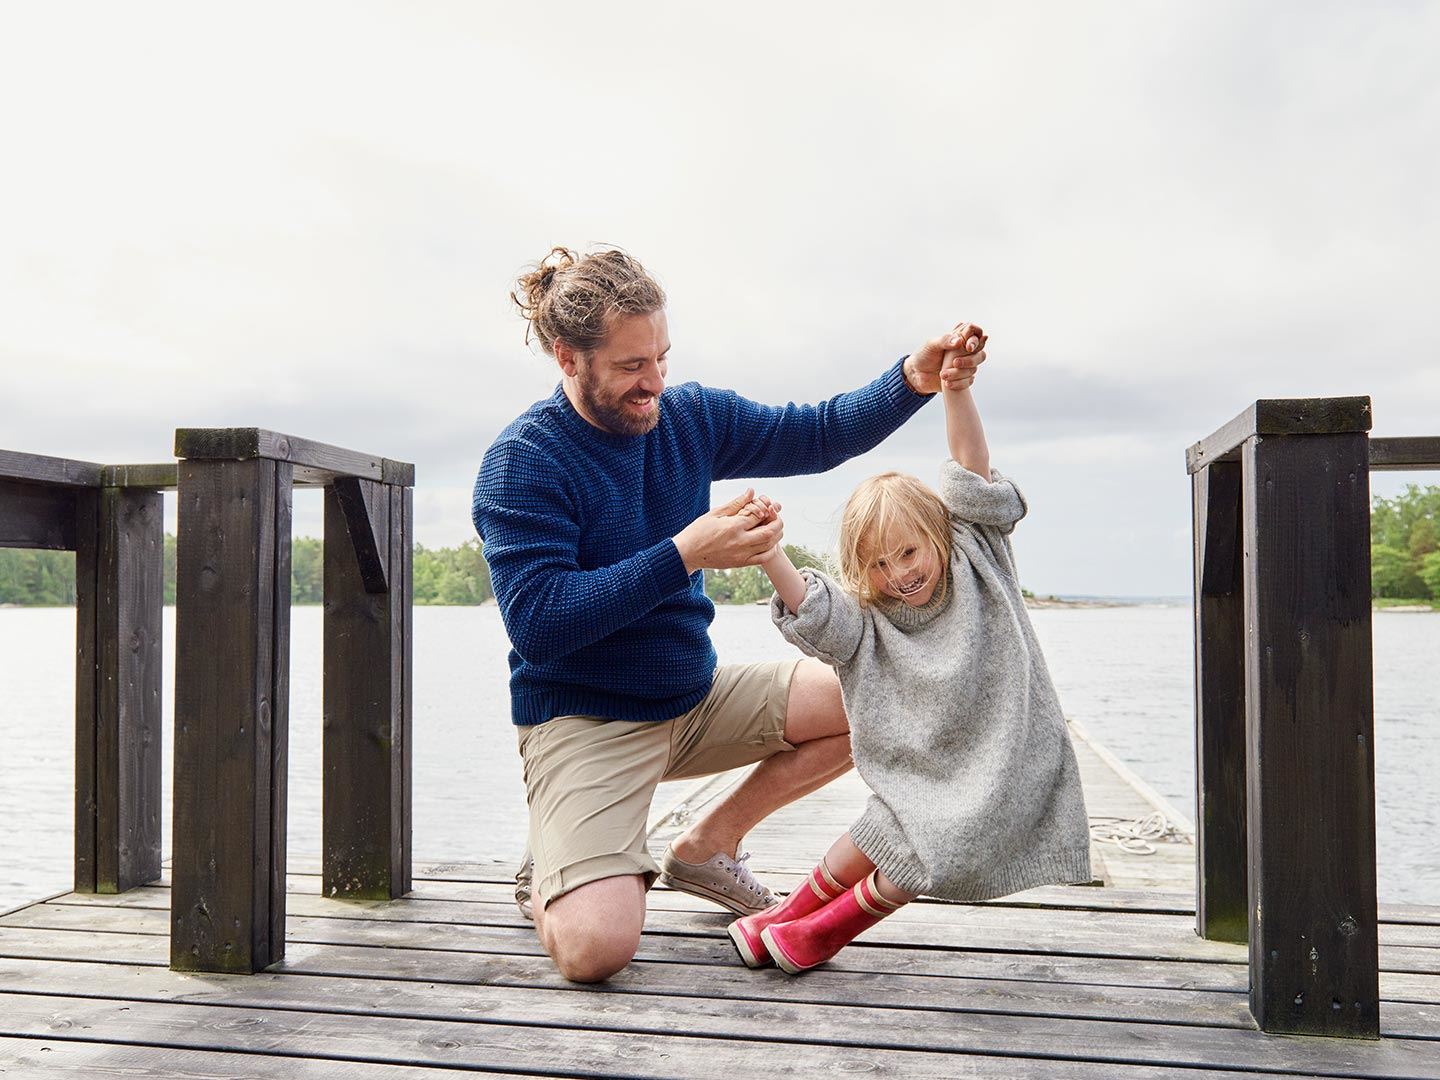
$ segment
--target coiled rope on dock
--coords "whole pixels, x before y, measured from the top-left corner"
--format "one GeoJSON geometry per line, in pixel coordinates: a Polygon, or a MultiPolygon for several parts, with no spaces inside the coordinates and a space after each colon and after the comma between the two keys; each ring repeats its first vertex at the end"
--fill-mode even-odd
{"type": "Polygon", "coordinates": [[[1150,855],[1156,853],[1156,842],[1192,843],[1190,835],[1172,822],[1159,810],[1143,817],[1131,819],[1116,817],[1095,816],[1090,819],[1089,829],[1092,842],[1104,844],[1113,844],[1129,854],[1150,855]]]}

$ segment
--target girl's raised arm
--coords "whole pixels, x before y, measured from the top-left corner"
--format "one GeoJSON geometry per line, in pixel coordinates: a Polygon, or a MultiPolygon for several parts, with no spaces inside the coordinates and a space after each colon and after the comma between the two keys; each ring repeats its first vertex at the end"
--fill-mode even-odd
{"type": "Polygon", "coordinates": [[[960,349],[947,354],[941,376],[945,409],[948,446],[952,459],[966,469],[989,481],[991,477],[988,444],[971,389],[975,371],[974,365],[984,360],[985,335],[976,328],[978,335],[966,338],[965,345],[968,363],[959,363],[960,349]]]}

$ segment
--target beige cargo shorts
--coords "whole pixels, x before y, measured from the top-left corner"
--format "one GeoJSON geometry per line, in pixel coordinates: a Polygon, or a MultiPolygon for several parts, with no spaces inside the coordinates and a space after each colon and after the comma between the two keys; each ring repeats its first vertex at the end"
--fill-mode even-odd
{"type": "Polygon", "coordinates": [[[642,874],[649,888],[660,872],[646,845],[647,821],[658,782],[708,775],[751,764],[794,748],[783,739],[790,685],[799,660],[719,666],[706,697],[688,713],[666,721],[628,721],[578,715],[559,716],[537,725],[517,728],[530,816],[529,848],[534,860],[534,888],[546,903],[582,885],[607,877],[642,874]]]}

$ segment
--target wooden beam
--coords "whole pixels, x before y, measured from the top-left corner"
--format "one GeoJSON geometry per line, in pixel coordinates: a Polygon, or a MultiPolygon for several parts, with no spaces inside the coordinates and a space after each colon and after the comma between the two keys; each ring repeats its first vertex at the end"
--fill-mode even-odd
{"type": "Polygon", "coordinates": [[[1244,575],[1247,640],[1246,687],[1250,996],[1252,1013],[1266,1032],[1378,1038],[1378,964],[1375,847],[1368,456],[1367,437],[1362,433],[1248,439],[1243,450],[1244,575]]]}
{"type": "Polygon", "coordinates": [[[173,463],[110,465],[104,466],[102,472],[102,482],[106,487],[139,488],[158,490],[175,490],[178,486],[178,466],[173,463]]]}
{"type": "Polygon", "coordinates": [[[261,459],[241,461],[186,461],[180,467],[177,573],[173,891],[171,967],[181,971],[255,972],[283,958],[289,640],[291,465],[261,459]]]}
{"type": "Polygon", "coordinates": [[[70,487],[95,487],[100,486],[102,465],[94,463],[4,450],[0,450],[0,480],[11,480],[70,487]]]}
{"type": "Polygon", "coordinates": [[[1241,571],[1241,465],[1218,461],[1193,473],[1196,754],[1197,933],[1205,939],[1245,942],[1248,935],[1246,854],[1245,665],[1244,596],[1241,571]]]}
{"type": "Polygon", "coordinates": [[[76,622],[77,636],[75,702],[76,709],[74,811],[74,892],[95,893],[98,885],[97,816],[100,802],[98,768],[98,703],[102,676],[99,650],[100,537],[100,491],[96,489],[76,492],[76,622]]]}
{"type": "Polygon", "coordinates": [[[176,430],[175,456],[188,460],[247,460],[262,459],[288,462],[294,466],[296,479],[306,483],[327,482],[346,476],[393,484],[414,485],[414,465],[257,428],[193,428],[176,430]]]}
{"type": "Polygon", "coordinates": [[[1392,471],[1440,469],[1440,436],[1428,437],[1371,438],[1369,463],[1371,471],[1392,471]]]}
{"type": "Polygon", "coordinates": [[[372,590],[354,554],[356,525],[346,507],[347,498],[339,482],[325,494],[325,540],[323,890],[325,896],[358,899],[391,899],[410,891],[411,790],[409,635],[410,532],[407,488],[356,481],[359,487],[349,498],[363,503],[365,532],[373,532],[390,570],[388,591],[372,590]]]}
{"type": "MultiPolygon", "coordinates": [[[[388,590],[389,534],[389,491],[386,485],[350,477],[336,478],[332,488],[343,517],[350,543],[365,591],[372,593],[382,593],[388,590]]],[[[340,539],[338,531],[334,541],[339,545],[340,539]]]]}
{"type": "Polygon", "coordinates": [[[1369,397],[1346,397],[1340,398],[1282,399],[1260,399],[1218,430],[1186,449],[1187,471],[1191,473],[1213,462],[1238,460],[1239,449],[1246,440],[1256,435],[1285,435],[1364,432],[1371,429],[1371,410],[1369,397]]]}
{"type": "Polygon", "coordinates": [[[76,499],[85,489],[72,486],[53,486],[0,479],[0,548],[19,548],[53,550],[76,550],[76,499]]]}

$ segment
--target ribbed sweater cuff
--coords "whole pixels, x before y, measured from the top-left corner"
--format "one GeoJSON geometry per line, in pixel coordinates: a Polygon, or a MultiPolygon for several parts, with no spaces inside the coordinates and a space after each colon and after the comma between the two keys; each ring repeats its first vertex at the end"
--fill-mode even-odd
{"type": "Polygon", "coordinates": [[[912,413],[936,396],[934,393],[924,394],[914,391],[907,382],[904,373],[904,363],[910,354],[905,354],[882,378],[882,386],[887,399],[892,403],[906,409],[912,413]]]}
{"type": "Polygon", "coordinates": [[[655,603],[670,594],[688,587],[689,579],[683,560],[678,551],[673,539],[666,539],[646,550],[642,555],[656,589],[655,603]]]}

